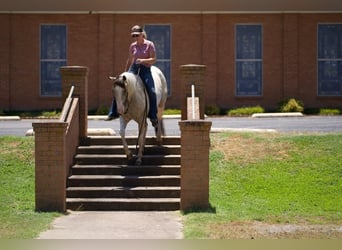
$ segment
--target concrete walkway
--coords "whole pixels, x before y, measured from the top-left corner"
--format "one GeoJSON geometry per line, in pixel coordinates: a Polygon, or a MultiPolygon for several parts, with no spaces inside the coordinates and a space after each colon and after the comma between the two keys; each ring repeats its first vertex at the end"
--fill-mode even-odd
{"type": "Polygon", "coordinates": [[[179,211],[169,212],[105,212],[85,211],[79,212],[73,211],[67,215],[59,217],[52,223],[52,228],[40,234],[38,239],[182,239],[183,237],[182,229],[183,229],[181,216],[179,211]]]}

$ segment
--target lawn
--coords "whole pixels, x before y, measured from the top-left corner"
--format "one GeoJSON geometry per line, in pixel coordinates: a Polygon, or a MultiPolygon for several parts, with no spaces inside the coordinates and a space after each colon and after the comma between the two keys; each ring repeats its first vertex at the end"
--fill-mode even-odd
{"type": "Polygon", "coordinates": [[[0,225],[0,239],[29,239],[37,237],[40,232],[47,229],[54,218],[60,214],[56,213],[40,213],[35,211],[34,176],[34,138],[30,137],[9,137],[0,137],[0,225]]]}
{"type": "MultiPolygon", "coordinates": [[[[342,238],[342,134],[305,134],[255,133],[223,133],[211,134],[210,165],[210,200],[211,210],[185,213],[183,218],[185,238],[207,238],[211,239],[234,238],[342,238]],[[280,233],[274,237],[259,232],[267,228],[280,233]],[[304,227],[309,230],[297,232],[304,227]]],[[[0,239],[28,239],[37,237],[39,233],[47,229],[53,220],[60,213],[41,213],[35,211],[34,196],[34,137],[8,137],[0,137],[0,239]]]]}
{"type": "Polygon", "coordinates": [[[236,133],[227,133],[225,134],[213,134],[210,155],[210,201],[211,209],[207,211],[185,213],[185,220],[184,233],[186,238],[268,238],[271,236],[257,232],[268,229],[279,232],[275,238],[342,238],[342,134],[286,134],[270,133],[266,134],[236,133]],[[301,232],[306,228],[313,231],[307,232],[301,232]]]}

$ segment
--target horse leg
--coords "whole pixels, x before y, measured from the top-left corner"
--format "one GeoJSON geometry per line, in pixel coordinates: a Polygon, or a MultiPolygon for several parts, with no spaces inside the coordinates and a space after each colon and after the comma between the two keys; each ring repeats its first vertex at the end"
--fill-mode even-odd
{"type": "Polygon", "coordinates": [[[164,127],[162,115],[163,109],[160,109],[159,107],[158,112],[158,124],[155,130],[156,138],[156,142],[158,146],[162,145],[162,135],[164,135],[164,127]]]}
{"type": "Polygon", "coordinates": [[[124,150],[125,153],[128,160],[130,160],[134,157],[133,156],[132,152],[128,149],[128,145],[126,140],[125,137],[125,131],[128,122],[121,116],[120,117],[120,130],[119,132],[121,137],[124,150]]]}
{"type": "Polygon", "coordinates": [[[142,161],[143,152],[144,148],[146,135],[147,131],[147,121],[145,120],[141,123],[143,124],[139,124],[139,128],[142,128],[139,131],[138,143],[139,147],[138,152],[137,159],[135,164],[137,165],[141,165],[142,161]]]}

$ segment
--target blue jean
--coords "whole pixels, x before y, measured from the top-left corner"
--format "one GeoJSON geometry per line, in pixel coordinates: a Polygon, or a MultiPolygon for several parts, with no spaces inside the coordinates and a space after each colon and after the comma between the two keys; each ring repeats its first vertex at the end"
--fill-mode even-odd
{"type": "MultiPolygon", "coordinates": [[[[148,94],[150,103],[150,108],[148,116],[151,119],[157,119],[157,101],[155,89],[154,82],[150,68],[151,67],[146,67],[142,65],[138,64],[132,64],[128,72],[130,72],[135,74],[139,74],[144,84],[148,94]]],[[[115,100],[113,100],[112,103],[108,116],[114,116],[112,117],[118,116],[116,104],[115,100]]]]}

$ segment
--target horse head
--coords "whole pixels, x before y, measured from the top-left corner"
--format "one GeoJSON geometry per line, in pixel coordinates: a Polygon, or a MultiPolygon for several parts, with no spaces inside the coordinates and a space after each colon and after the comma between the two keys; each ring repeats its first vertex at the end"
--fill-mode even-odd
{"type": "Polygon", "coordinates": [[[117,77],[115,77],[109,76],[109,79],[113,81],[112,89],[112,93],[117,105],[117,112],[122,115],[127,113],[128,109],[128,93],[127,86],[128,84],[127,79],[125,75],[121,75],[117,77]]]}

